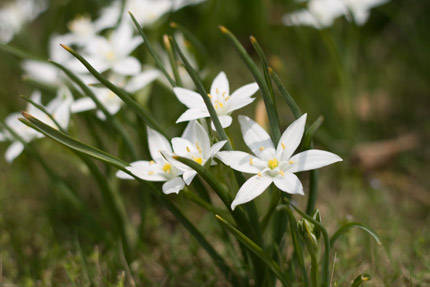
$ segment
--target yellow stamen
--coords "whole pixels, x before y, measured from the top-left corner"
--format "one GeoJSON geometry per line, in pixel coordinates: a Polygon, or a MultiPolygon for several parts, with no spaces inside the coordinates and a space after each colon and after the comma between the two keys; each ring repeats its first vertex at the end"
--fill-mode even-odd
{"type": "Polygon", "coordinates": [[[172,164],[166,163],[162,168],[163,171],[169,174],[170,174],[172,166],[170,165],[172,164]]]}
{"type": "Polygon", "coordinates": [[[261,151],[263,151],[265,149],[264,146],[262,146],[258,149],[261,151]]]}
{"type": "Polygon", "coordinates": [[[149,170],[148,175],[153,175],[154,173],[154,171],[150,171],[149,170]]]}
{"type": "Polygon", "coordinates": [[[208,96],[211,100],[212,98],[211,94],[208,94],[208,96]]]}
{"type": "Polygon", "coordinates": [[[268,166],[270,169],[274,169],[274,168],[278,167],[279,164],[277,159],[276,158],[268,161],[268,166]]]}
{"type": "Polygon", "coordinates": [[[285,145],[282,141],[281,143],[282,149],[285,150],[285,145]]]}
{"type": "Polygon", "coordinates": [[[249,162],[252,167],[253,164],[253,160],[254,159],[250,158],[249,162]]]}
{"type": "Polygon", "coordinates": [[[259,173],[258,171],[257,175],[261,177],[262,176],[260,171],[259,173]]]}
{"type": "Polygon", "coordinates": [[[222,95],[222,97],[225,97],[226,93],[227,92],[223,92],[222,95]]]}
{"type": "Polygon", "coordinates": [[[149,163],[149,165],[151,165],[155,163],[152,159],[149,163]]]}
{"type": "Polygon", "coordinates": [[[197,157],[193,157],[193,160],[200,164],[201,166],[202,164],[202,158],[201,157],[195,158],[197,157]]]}
{"type": "Polygon", "coordinates": [[[226,96],[224,100],[227,101],[230,97],[231,96],[227,96],[227,98],[226,96]]]}
{"type": "Polygon", "coordinates": [[[187,146],[186,148],[187,152],[190,152],[190,148],[187,146]]]}
{"type": "Polygon", "coordinates": [[[289,161],[289,164],[293,164],[295,162],[293,161],[289,161]]]}
{"type": "Polygon", "coordinates": [[[216,88],[216,93],[219,94],[219,90],[220,89],[216,88]]]}
{"type": "Polygon", "coordinates": [[[281,169],[278,173],[283,176],[284,176],[284,173],[281,169]]]}
{"type": "Polygon", "coordinates": [[[201,149],[198,143],[198,142],[195,143],[197,150],[199,150],[200,152],[201,149]]]}

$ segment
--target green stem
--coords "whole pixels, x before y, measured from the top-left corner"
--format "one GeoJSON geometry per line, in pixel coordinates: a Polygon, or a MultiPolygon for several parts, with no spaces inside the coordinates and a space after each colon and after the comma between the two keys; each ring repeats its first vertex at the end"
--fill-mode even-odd
{"type": "Polygon", "coordinates": [[[281,95],[284,99],[290,108],[291,111],[296,119],[298,119],[302,114],[301,110],[300,109],[297,104],[284,85],[277,74],[277,73],[274,72],[272,68],[269,68],[269,73],[274,81],[279,90],[281,95]]]}
{"type": "Polygon", "coordinates": [[[177,86],[182,87],[183,87],[183,85],[179,72],[177,59],[175,54],[170,43],[169,39],[167,35],[164,35],[163,37],[163,41],[165,49],[166,49],[171,67],[177,86]]]}

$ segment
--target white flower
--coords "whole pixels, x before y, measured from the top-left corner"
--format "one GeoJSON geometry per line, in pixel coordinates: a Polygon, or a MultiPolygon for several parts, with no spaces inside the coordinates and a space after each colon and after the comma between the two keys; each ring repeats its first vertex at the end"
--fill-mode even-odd
{"type": "Polygon", "coordinates": [[[310,0],[307,5],[307,9],[303,9],[292,13],[285,14],[283,17],[283,23],[288,26],[304,25],[311,26],[320,29],[328,27],[332,25],[335,19],[341,16],[345,16],[350,21],[350,15],[354,16],[354,20],[358,25],[362,25],[367,21],[371,8],[384,4],[390,0],[310,0]]]}
{"type": "MultiPolygon", "coordinates": [[[[209,160],[211,164],[216,164],[212,159],[216,154],[224,145],[228,141],[222,141],[215,143],[212,147],[210,144],[210,140],[207,132],[198,122],[192,121],[187,126],[181,138],[177,137],[172,139],[172,145],[175,154],[182,157],[188,158],[193,160],[201,165],[205,165],[209,160]]],[[[184,164],[177,161],[173,163],[179,168],[184,171],[183,178],[186,184],[189,185],[193,179],[197,172],[184,164]]]]}
{"type": "Polygon", "coordinates": [[[262,193],[272,182],[282,191],[292,194],[299,194],[304,195],[302,183],[294,173],[318,168],[343,160],[338,156],[329,152],[318,150],[308,150],[292,156],[294,152],[300,144],[304,131],[306,119],[306,113],[290,125],[281,136],[279,143],[276,149],[270,137],[265,130],[252,120],[245,116],[239,116],[239,120],[244,140],[247,145],[255,155],[240,151],[221,151],[216,156],[225,164],[236,170],[247,173],[256,174],[247,180],[239,190],[231,206],[232,210],[238,205],[251,201],[262,193]]]}
{"type": "Polygon", "coordinates": [[[95,38],[92,44],[86,46],[85,50],[88,54],[87,59],[100,73],[110,69],[115,73],[123,75],[133,75],[138,74],[141,70],[141,63],[135,58],[128,55],[136,48],[136,47],[142,43],[141,37],[133,36],[133,28],[130,23],[123,21],[118,28],[113,31],[107,38],[99,36],[95,38]]]}
{"type": "MultiPolygon", "coordinates": [[[[66,129],[69,123],[70,115],[70,106],[73,100],[71,93],[66,87],[62,87],[58,91],[57,95],[45,108],[59,124],[61,128],[66,129]]],[[[5,121],[5,124],[17,134],[23,141],[27,143],[34,139],[43,137],[43,135],[19,121],[18,119],[22,117],[20,113],[15,113],[8,116],[5,121]]],[[[0,138],[4,140],[10,140],[12,143],[6,151],[5,157],[8,162],[11,162],[23,151],[24,147],[23,143],[16,139],[9,133],[5,131],[0,138]]],[[[31,104],[28,104],[26,110],[29,114],[55,129],[57,127],[54,122],[43,112],[31,104]]],[[[41,100],[41,95],[39,91],[34,91],[30,99],[36,103],[42,105],[41,100]]]]}
{"type": "MultiPolygon", "coordinates": [[[[247,105],[253,102],[256,99],[251,97],[258,89],[258,85],[255,83],[248,84],[238,89],[230,95],[229,88],[229,84],[226,76],[224,72],[220,72],[212,83],[209,96],[218,116],[223,128],[230,126],[232,122],[232,119],[230,113],[247,105]]],[[[187,121],[208,117],[210,116],[207,108],[200,94],[187,89],[176,87],[174,91],[179,101],[186,105],[189,109],[182,114],[177,121],[177,123],[187,121]]],[[[212,129],[216,129],[215,128],[212,122],[212,129]]]]}
{"type": "MultiPolygon", "coordinates": [[[[132,163],[126,169],[136,176],[146,181],[165,182],[162,187],[164,194],[177,193],[184,188],[185,184],[180,176],[183,172],[177,168],[175,166],[169,159],[166,160],[160,152],[165,151],[172,154],[172,149],[167,139],[159,133],[147,127],[149,150],[153,160],[149,161],[137,161],[132,163]]],[[[133,179],[131,176],[122,171],[118,171],[116,176],[122,179],[133,179]]]]}
{"type": "Polygon", "coordinates": [[[46,9],[47,5],[46,1],[40,0],[41,1],[29,0],[16,0],[7,2],[7,4],[2,6],[0,10],[0,42],[9,42],[13,38],[15,34],[19,33],[23,25],[28,22],[33,21],[41,13],[46,9]]]}
{"type": "MultiPolygon", "coordinates": [[[[144,71],[139,74],[127,79],[123,76],[118,75],[114,75],[111,81],[117,86],[122,88],[126,91],[130,93],[134,93],[140,90],[149,84],[157,78],[158,78],[160,74],[158,70],[153,69],[144,71]]],[[[113,115],[117,113],[122,106],[123,102],[118,96],[109,89],[105,88],[94,88],[93,91],[98,100],[102,103],[109,113],[113,115]]],[[[77,100],[72,104],[71,109],[72,113],[77,113],[94,109],[96,108],[96,105],[90,97],[84,97],[77,100]]],[[[97,116],[101,119],[105,119],[104,115],[101,111],[97,111],[97,116]]]]}

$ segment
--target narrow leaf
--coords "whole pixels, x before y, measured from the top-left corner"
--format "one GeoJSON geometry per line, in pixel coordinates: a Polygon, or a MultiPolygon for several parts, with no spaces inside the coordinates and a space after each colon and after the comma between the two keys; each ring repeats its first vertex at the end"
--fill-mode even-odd
{"type": "Polygon", "coordinates": [[[295,117],[297,119],[303,114],[295,101],[286,88],[283,84],[278,75],[274,72],[272,68],[269,67],[269,73],[274,81],[279,90],[281,95],[284,99],[290,108],[290,109],[295,117]]]}
{"type": "Polygon", "coordinates": [[[338,238],[351,229],[355,227],[361,229],[366,232],[372,237],[374,238],[378,245],[382,245],[382,244],[379,238],[375,232],[365,225],[357,222],[348,222],[340,227],[331,238],[330,241],[330,246],[332,247],[338,238]]]}

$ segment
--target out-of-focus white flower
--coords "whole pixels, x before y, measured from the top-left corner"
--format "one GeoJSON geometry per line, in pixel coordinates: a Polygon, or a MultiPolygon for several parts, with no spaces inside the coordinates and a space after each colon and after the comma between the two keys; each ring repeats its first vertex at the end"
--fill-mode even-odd
{"type": "MultiPolygon", "coordinates": [[[[169,159],[165,159],[161,153],[164,152],[172,153],[172,149],[167,139],[159,133],[149,128],[147,128],[149,150],[152,158],[152,161],[137,161],[132,163],[126,169],[136,176],[146,181],[165,182],[162,187],[164,194],[177,193],[184,188],[185,184],[181,176],[183,172],[177,168],[175,166],[169,159]]],[[[122,171],[118,171],[116,175],[118,178],[125,179],[132,179],[134,178],[122,171]]]]}
{"type": "MultiPolygon", "coordinates": [[[[225,144],[228,141],[220,141],[211,146],[209,137],[207,131],[196,121],[190,121],[181,138],[177,137],[172,139],[172,144],[175,155],[188,158],[193,160],[201,165],[205,165],[209,161],[214,164],[213,158],[225,144]]],[[[172,161],[178,168],[184,171],[183,175],[183,179],[188,186],[198,172],[183,164],[177,161],[172,161]]]]}
{"type": "Polygon", "coordinates": [[[92,44],[86,47],[85,51],[88,55],[87,59],[99,72],[103,72],[109,69],[118,74],[123,75],[137,75],[141,70],[141,63],[135,58],[128,55],[139,45],[142,43],[141,37],[133,36],[133,28],[128,22],[130,21],[122,21],[118,28],[113,31],[107,38],[99,36],[95,38],[92,44]]]}
{"type": "MultiPolygon", "coordinates": [[[[141,26],[147,26],[151,25],[161,18],[165,14],[170,11],[176,11],[188,5],[197,4],[205,0],[126,0],[125,7],[122,17],[129,19],[128,10],[132,13],[141,26]]],[[[96,25],[104,28],[113,27],[120,16],[121,10],[121,1],[115,1],[108,7],[102,10],[100,18],[96,21],[96,25]]]]}
{"type": "MultiPolygon", "coordinates": [[[[72,95],[70,91],[67,87],[64,86],[58,90],[57,95],[45,108],[48,113],[52,115],[52,116],[62,129],[66,129],[69,123],[70,115],[70,106],[73,101],[72,95]]],[[[17,134],[23,141],[27,143],[34,139],[43,137],[43,135],[19,121],[18,119],[22,117],[20,113],[14,113],[6,117],[5,124],[17,134]]],[[[12,141],[12,143],[6,151],[5,157],[8,162],[12,162],[23,150],[24,146],[22,142],[16,139],[8,132],[6,131],[1,133],[0,139],[12,141]]],[[[57,128],[56,124],[47,115],[32,104],[28,104],[26,110],[30,114],[46,124],[54,128],[57,128]]],[[[34,91],[31,97],[31,100],[36,103],[42,105],[41,100],[41,93],[38,91],[34,91]]]]}
{"type": "Polygon", "coordinates": [[[97,33],[101,31],[105,27],[100,27],[100,25],[97,25],[97,22],[92,22],[90,16],[85,15],[81,15],[69,22],[67,26],[70,32],[66,34],[62,35],[63,40],[62,44],[71,45],[76,45],[82,47],[87,45],[91,45],[94,38],[97,37],[97,33]]]}
{"type": "Polygon", "coordinates": [[[9,42],[13,38],[15,34],[19,33],[23,25],[34,20],[41,13],[46,9],[47,5],[46,1],[42,0],[15,0],[17,1],[12,1],[1,7],[0,8],[0,42],[9,42]]]}
{"type": "MultiPolygon", "coordinates": [[[[148,70],[134,76],[128,79],[127,80],[125,76],[115,75],[111,80],[115,85],[122,88],[126,91],[130,93],[134,93],[142,89],[160,76],[159,70],[148,70]]],[[[100,101],[110,114],[114,115],[118,112],[123,103],[123,101],[114,93],[110,90],[106,88],[94,88],[93,91],[99,101],[100,101]]],[[[98,108],[91,98],[84,97],[77,100],[72,104],[71,109],[72,113],[77,113],[86,111],[98,108]]],[[[105,119],[105,115],[101,111],[97,111],[97,116],[102,119],[105,119]]]]}
{"type": "MultiPolygon", "coordinates": [[[[248,84],[238,89],[230,95],[228,80],[224,72],[220,72],[212,83],[209,96],[218,116],[223,128],[230,126],[232,122],[231,113],[232,112],[245,106],[251,103],[256,99],[251,97],[258,89],[258,85],[255,83],[248,84]]],[[[176,87],[174,91],[179,101],[188,107],[189,109],[183,113],[177,121],[177,122],[181,122],[193,120],[210,116],[206,106],[200,94],[187,89],[176,87]]],[[[212,129],[216,130],[215,128],[212,122],[212,129]]]]}
{"type": "Polygon", "coordinates": [[[359,25],[363,25],[367,20],[372,8],[383,4],[390,0],[311,0],[307,2],[307,9],[302,9],[298,11],[290,13],[284,15],[282,20],[285,25],[290,26],[304,25],[311,26],[320,29],[331,26],[336,18],[344,16],[349,20],[351,20],[350,14],[354,17],[354,21],[359,25]]]}
{"type": "Polygon", "coordinates": [[[292,194],[300,194],[304,196],[303,187],[299,179],[294,173],[318,168],[343,160],[338,156],[329,152],[318,150],[308,150],[292,156],[294,152],[300,144],[304,131],[306,119],[306,113],[290,125],[282,135],[276,149],[270,137],[264,129],[255,122],[249,118],[244,116],[239,116],[239,120],[244,141],[254,154],[253,155],[240,151],[220,151],[216,156],[225,164],[236,170],[247,173],[256,174],[247,180],[241,187],[232,203],[231,208],[233,209],[238,205],[251,201],[262,193],[272,182],[282,191],[292,194]]]}

